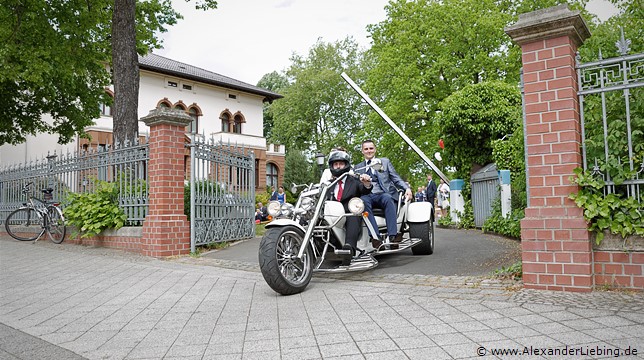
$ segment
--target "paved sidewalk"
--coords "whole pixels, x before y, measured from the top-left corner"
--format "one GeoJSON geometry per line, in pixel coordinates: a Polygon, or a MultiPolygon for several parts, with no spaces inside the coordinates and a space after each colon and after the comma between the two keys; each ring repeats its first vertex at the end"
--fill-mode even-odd
{"type": "Polygon", "coordinates": [[[580,359],[614,358],[618,350],[621,358],[644,359],[644,295],[640,293],[599,292],[588,294],[559,293],[508,289],[512,284],[474,277],[442,277],[395,274],[373,277],[367,273],[340,277],[316,276],[303,294],[286,297],[277,295],[265,283],[255,265],[184,257],[168,261],[151,259],[107,249],[88,248],[69,244],[57,245],[44,241],[33,244],[0,238],[0,359],[405,359],[454,359],[483,358],[580,359]],[[541,351],[575,352],[573,356],[541,355],[541,351]],[[505,349],[518,351],[519,355],[491,355],[505,349]],[[624,351],[636,351],[637,355],[624,356],[624,351]]]}

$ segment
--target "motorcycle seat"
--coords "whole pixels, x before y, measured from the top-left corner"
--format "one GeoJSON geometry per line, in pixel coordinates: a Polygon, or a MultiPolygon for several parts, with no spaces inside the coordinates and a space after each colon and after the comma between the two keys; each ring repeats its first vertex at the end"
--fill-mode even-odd
{"type": "Polygon", "coordinates": [[[374,216],[381,217],[385,217],[385,214],[384,209],[378,208],[372,208],[372,212],[374,216]]]}

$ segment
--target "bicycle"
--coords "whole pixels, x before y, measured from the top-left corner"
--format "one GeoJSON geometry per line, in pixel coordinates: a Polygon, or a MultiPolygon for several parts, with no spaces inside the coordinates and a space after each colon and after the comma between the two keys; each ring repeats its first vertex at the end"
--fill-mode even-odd
{"type": "Polygon", "coordinates": [[[37,240],[46,232],[53,243],[59,244],[63,242],[66,234],[66,227],[63,214],[58,202],[53,202],[53,189],[49,188],[40,190],[43,192],[43,200],[30,195],[30,186],[34,183],[30,182],[22,187],[22,194],[27,195],[27,202],[20,207],[9,214],[5,221],[5,228],[8,234],[16,240],[27,241],[37,240]]]}

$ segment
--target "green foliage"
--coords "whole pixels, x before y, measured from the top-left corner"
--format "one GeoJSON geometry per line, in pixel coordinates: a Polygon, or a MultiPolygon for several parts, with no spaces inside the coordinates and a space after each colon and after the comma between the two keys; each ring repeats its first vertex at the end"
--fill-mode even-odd
{"type": "Polygon", "coordinates": [[[457,211],[459,218],[459,222],[457,225],[458,228],[465,229],[475,228],[475,224],[474,217],[472,201],[468,197],[464,204],[464,208],[463,212],[457,211]]]}
{"type": "MultiPolygon", "coordinates": [[[[474,164],[484,165],[493,161],[493,141],[518,132],[522,125],[522,116],[521,97],[518,87],[497,81],[466,86],[463,90],[457,91],[444,100],[440,105],[442,112],[439,118],[440,128],[445,144],[445,160],[450,165],[455,166],[460,178],[467,178],[474,164]]],[[[509,165],[518,168],[523,155],[511,162],[504,157],[518,155],[519,147],[508,144],[507,154],[500,153],[496,154],[509,165]]],[[[497,143],[499,150],[503,148],[502,144],[497,143]]]]}
{"type": "Polygon", "coordinates": [[[508,278],[513,280],[522,278],[522,263],[523,262],[519,261],[507,267],[501,267],[501,269],[497,269],[494,273],[496,277],[504,278],[508,278]]]}
{"type": "Polygon", "coordinates": [[[73,6],[68,2],[55,2],[43,0],[9,0],[0,7],[0,39],[2,46],[0,53],[0,101],[6,105],[0,112],[0,144],[18,144],[25,141],[27,135],[35,135],[42,132],[60,134],[59,143],[68,143],[76,133],[84,133],[84,127],[94,124],[92,120],[100,115],[98,104],[107,100],[104,88],[110,84],[109,75],[105,67],[109,60],[107,33],[100,31],[96,24],[108,24],[109,17],[102,11],[92,11],[105,5],[106,0],[88,0],[86,4],[73,6]],[[42,119],[42,114],[50,114],[53,121],[42,119]]]}
{"type": "Polygon", "coordinates": [[[259,203],[260,202],[264,205],[266,206],[268,204],[270,197],[271,194],[268,192],[260,192],[255,194],[255,204],[259,203]]]}
{"type": "Polygon", "coordinates": [[[580,167],[574,170],[575,176],[569,179],[574,183],[580,186],[579,192],[571,194],[569,197],[575,201],[576,205],[584,210],[584,217],[590,224],[589,230],[596,232],[596,243],[600,244],[604,236],[604,231],[608,231],[613,234],[619,235],[624,238],[630,235],[644,236],[644,210],[641,204],[633,197],[624,198],[622,194],[614,193],[604,195],[604,190],[605,182],[601,179],[588,172],[584,172],[580,167]]]}
{"type": "Polygon", "coordinates": [[[505,219],[502,215],[500,198],[496,200],[493,205],[491,216],[485,220],[482,228],[483,232],[489,232],[514,238],[519,239],[521,238],[521,221],[524,217],[525,213],[523,208],[512,210],[509,216],[505,219]]]}
{"type": "Polygon", "coordinates": [[[497,169],[504,170],[510,170],[511,182],[511,198],[512,202],[511,209],[525,209],[527,205],[526,178],[525,169],[524,141],[523,134],[523,125],[518,125],[513,134],[503,139],[499,139],[491,141],[492,149],[492,161],[496,163],[497,169]]]}
{"type": "Polygon", "coordinates": [[[348,148],[357,143],[356,137],[359,131],[365,110],[360,99],[339,75],[344,71],[353,77],[364,78],[360,66],[362,55],[357,44],[350,38],[332,43],[326,43],[319,41],[310,49],[307,57],[295,55],[291,58],[292,64],[286,72],[290,85],[280,91],[285,97],[272,105],[274,124],[270,136],[270,141],[286,145],[287,149],[317,151],[327,154],[332,147],[343,146],[348,148]]]}
{"type": "Polygon", "coordinates": [[[451,225],[452,223],[451,215],[451,211],[448,211],[446,215],[439,218],[438,218],[437,222],[439,226],[447,227],[451,225]]]}
{"type": "MultiPolygon", "coordinates": [[[[5,105],[0,112],[0,145],[24,143],[27,136],[42,133],[59,134],[59,144],[69,143],[76,135],[85,136],[85,127],[92,125],[100,115],[99,104],[112,102],[104,91],[112,82],[108,66],[112,58],[112,17],[114,0],[55,1],[45,0],[6,0],[0,8],[0,39],[2,46],[0,53],[0,101],[5,105]],[[52,120],[44,119],[47,113],[52,120]]],[[[162,46],[158,34],[167,31],[166,26],[175,24],[182,16],[174,11],[170,0],[139,0],[136,4],[136,48],[140,55],[162,46]]],[[[198,0],[195,7],[202,9],[216,8],[216,0],[198,0]]],[[[138,97],[137,93],[127,97],[138,97]]]]}
{"type": "MultiPolygon", "coordinates": [[[[500,80],[516,84],[519,78],[520,59],[519,50],[504,33],[503,29],[513,21],[513,13],[510,8],[511,2],[501,2],[490,0],[449,0],[445,1],[418,0],[414,1],[392,1],[386,7],[387,19],[368,28],[373,40],[372,48],[366,53],[371,65],[365,90],[392,120],[428,155],[440,150],[437,143],[441,135],[436,115],[440,103],[452,93],[469,85],[485,81],[500,80]]],[[[412,171],[427,167],[385,122],[374,113],[364,125],[366,136],[379,139],[379,154],[390,158],[399,173],[406,178],[421,179],[421,175],[412,171]],[[410,156],[397,156],[403,152],[410,156]]],[[[445,142],[447,150],[456,145],[445,142]]],[[[444,156],[443,165],[450,165],[444,156]]]]}
{"type": "Polygon", "coordinates": [[[120,229],[128,218],[118,206],[118,198],[119,192],[116,184],[97,180],[93,180],[95,183],[94,188],[94,192],[86,193],[70,193],[67,200],[68,204],[64,209],[64,214],[68,224],[74,226],[80,233],[82,237],[91,237],[97,235],[105,229],[120,229]]]}
{"type": "MultiPolygon", "coordinates": [[[[274,71],[264,75],[257,84],[257,86],[278,93],[289,85],[285,74],[274,71]]],[[[273,104],[271,103],[264,102],[263,107],[263,136],[269,140],[271,137],[271,133],[274,123],[273,104]]]]}
{"type": "Polygon", "coordinates": [[[286,187],[290,189],[292,183],[299,184],[307,184],[319,181],[319,175],[317,170],[313,170],[312,164],[308,161],[302,151],[293,149],[289,149],[286,154],[285,161],[285,167],[284,180],[286,187]]]}

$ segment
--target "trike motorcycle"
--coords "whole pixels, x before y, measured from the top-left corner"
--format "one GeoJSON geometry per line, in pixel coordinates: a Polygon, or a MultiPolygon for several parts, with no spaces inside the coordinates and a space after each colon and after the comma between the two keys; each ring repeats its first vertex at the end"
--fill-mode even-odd
{"type": "MultiPolygon", "coordinates": [[[[274,219],[266,225],[266,232],[261,241],[259,251],[259,262],[262,274],[268,285],[275,291],[283,295],[297,294],[305,290],[314,272],[341,272],[362,271],[372,269],[379,265],[376,256],[404,251],[411,248],[413,255],[431,255],[434,249],[434,227],[429,215],[433,210],[430,202],[411,202],[400,194],[397,204],[397,225],[399,242],[390,242],[387,235],[385,219],[382,211],[378,209],[373,210],[379,229],[373,229],[364,210],[364,202],[359,198],[350,199],[349,206],[350,213],[346,213],[341,203],[330,199],[329,193],[335,183],[354,174],[346,173],[327,184],[310,184],[301,192],[295,205],[275,201],[268,204],[268,212],[274,219]],[[344,223],[348,216],[358,216],[363,218],[363,229],[361,237],[358,241],[358,248],[362,250],[355,255],[348,250],[343,250],[345,239],[344,223]],[[378,239],[374,248],[370,238],[378,239]]],[[[371,166],[375,171],[380,167],[379,161],[374,161],[371,166]]]]}

